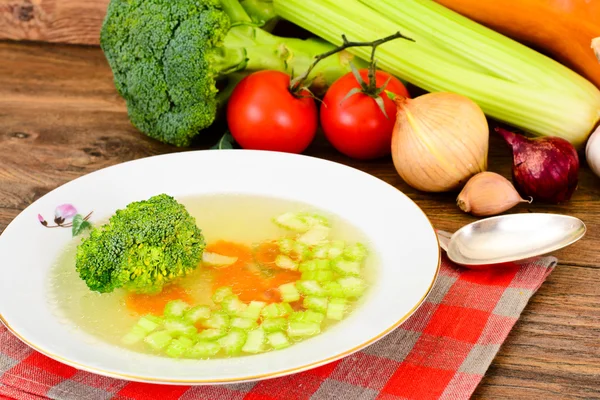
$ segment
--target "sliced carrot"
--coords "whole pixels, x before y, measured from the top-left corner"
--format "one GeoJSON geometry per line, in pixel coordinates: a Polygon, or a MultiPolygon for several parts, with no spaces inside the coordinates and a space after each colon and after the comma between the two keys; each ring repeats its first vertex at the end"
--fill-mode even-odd
{"type": "Polygon", "coordinates": [[[302,276],[299,272],[283,270],[274,266],[275,259],[280,252],[276,242],[265,242],[258,246],[253,256],[250,246],[222,240],[208,246],[205,250],[228,256],[237,256],[239,261],[226,268],[214,269],[212,286],[213,290],[223,286],[231,287],[233,292],[244,302],[255,300],[269,303],[281,301],[277,288],[283,284],[296,281],[302,276]],[[260,263],[260,267],[253,262],[260,263]],[[265,270],[269,273],[264,274],[265,270]]]}
{"type": "Polygon", "coordinates": [[[276,242],[265,242],[260,244],[256,250],[254,254],[255,260],[262,265],[268,266],[275,265],[275,259],[280,253],[279,247],[276,242]]]}
{"type": "Polygon", "coordinates": [[[284,284],[297,281],[301,278],[301,273],[296,271],[284,271],[278,270],[276,274],[270,279],[268,285],[271,287],[276,288],[284,284]]]}
{"type": "Polygon", "coordinates": [[[183,288],[177,285],[169,285],[164,288],[161,293],[154,295],[129,293],[125,299],[127,308],[139,315],[153,314],[154,315],[162,315],[166,304],[170,301],[180,299],[189,303],[192,304],[193,300],[189,293],[183,288]]]}

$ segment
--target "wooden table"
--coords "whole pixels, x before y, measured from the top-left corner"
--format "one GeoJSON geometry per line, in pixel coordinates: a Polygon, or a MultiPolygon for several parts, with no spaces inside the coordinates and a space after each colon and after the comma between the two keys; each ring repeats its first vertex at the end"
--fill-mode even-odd
{"type": "MultiPolygon", "coordinates": [[[[24,208],[49,191],[73,179],[98,169],[122,162],[152,155],[182,150],[157,143],[136,131],[129,123],[124,103],[114,89],[111,72],[99,48],[0,42],[0,232],[24,208]]],[[[560,263],[529,304],[476,391],[475,398],[600,399],[600,181],[585,165],[580,176],[580,186],[569,204],[551,206],[547,205],[527,204],[517,207],[514,212],[530,211],[564,213],[583,219],[589,228],[586,237],[575,245],[556,253],[560,263]]],[[[397,187],[413,199],[426,213],[436,227],[452,231],[475,219],[457,210],[454,194],[424,194],[411,189],[397,175],[390,159],[373,162],[355,162],[340,155],[320,136],[306,153],[310,155],[325,158],[362,169],[397,187]]],[[[510,178],[510,151],[497,137],[491,136],[489,169],[510,178]]],[[[196,147],[206,148],[217,140],[222,132],[216,132],[196,147]]]]}

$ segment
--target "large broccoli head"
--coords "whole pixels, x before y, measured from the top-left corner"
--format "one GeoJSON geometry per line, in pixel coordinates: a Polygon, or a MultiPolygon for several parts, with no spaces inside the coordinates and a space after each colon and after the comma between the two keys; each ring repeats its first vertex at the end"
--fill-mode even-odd
{"type": "Polygon", "coordinates": [[[226,13],[222,11],[219,0],[112,0],[109,5],[100,36],[101,47],[113,72],[115,85],[120,95],[126,100],[129,118],[133,125],[149,136],[166,143],[178,146],[189,146],[192,138],[202,129],[211,125],[215,118],[217,106],[215,77],[220,69],[211,62],[213,55],[223,41],[230,27],[230,21],[226,13]]]}
{"type": "Polygon", "coordinates": [[[103,293],[110,292],[120,287],[139,293],[155,293],[161,291],[164,284],[183,276],[195,269],[200,262],[205,245],[203,234],[185,208],[172,197],[165,194],[161,194],[144,201],[130,203],[125,209],[119,210],[112,216],[107,224],[93,229],[88,237],[83,239],[77,249],[76,262],[76,270],[91,290],[103,293]]]}
{"type": "MultiPolygon", "coordinates": [[[[192,140],[202,130],[211,126],[221,106],[225,103],[238,82],[251,72],[264,69],[275,70],[297,75],[308,69],[318,55],[332,51],[335,46],[318,38],[301,39],[278,37],[259,27],[276,22],[277,18],[269,1],[247,0],[243,2],[247,9],[237,0],[111,0],[101,31],[100,43],[113,73],[115,85],[119,93],[126,101],[130,120],[141,132],[160,141],[182,147],[191,145],[192,140]]],[[[367,65],[362,61],[341,53],[335,57],[328,57],[313,68],[307,79],[328,85],[350,71],[350,60],[359,68],[367,65]]]]}

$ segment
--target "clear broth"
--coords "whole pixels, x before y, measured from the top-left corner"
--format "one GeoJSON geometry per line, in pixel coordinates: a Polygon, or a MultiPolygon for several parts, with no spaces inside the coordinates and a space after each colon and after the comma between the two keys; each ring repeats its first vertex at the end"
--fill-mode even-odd
{"type": "MultiPolygon", "coordinates": [[[[272,222],[272,218],[280,214],[291,211],[313,211],[327,217],[331,224],[331,239],[344,240],[350,243],[361,242],[369,248],[370,252],[364,264],[363,277],[368,285],[375,277],[377,258],[372,245],[361,231],[338,216],[323,212],[305,203],[270,197],[228,194],[182,198],[177,200],[182,203],[196,220],[197,225],[202,229],[207,244],[220,240],[226,240],[248,245],[285,236],[288,231],[277,226],[272,222]]],[[[75,258],[76,248],[81,239],[77,238],[68,246],[53,267],[50,276],[49,301],[56,316],[73,330],[81,330],[91,335],[90,343],[100,340],[122,347],[121,339],[139,319],[140,315],[127,308],[126,301],[127,292],[120,288],[111,293],[102,294],[90,291],[75,270],[75,258]]],[[[185,288],[193,298],[195,305],[203,304],[212,305],[211,269],[199,267],[196,271],[179,281],[179,285],[185,288]]],[[[154,353],[141,343],[127,348],[146,353],[154,353]]],[[[340,322],[323,322],[323,332],[330,325],[340,322]]],[[[97,226],[102,222],[94,222],[97,226]]]]}

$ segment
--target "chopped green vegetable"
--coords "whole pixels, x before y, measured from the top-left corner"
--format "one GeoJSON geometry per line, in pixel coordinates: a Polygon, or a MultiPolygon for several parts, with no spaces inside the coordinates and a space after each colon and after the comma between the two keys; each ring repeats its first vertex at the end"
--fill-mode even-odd
{"type": "Polygon", "coordinates": [[[331,242],[329,247],[327,256],[332,259],[336,258],[340,256],[344,253],[345,249],[345,242],[340,240],[336,240],[331,242]]]}
{"type": "Polygon", "coordinates": [[[243,330],[236,328],[232,328],[228,334],[218,340],[218,342],[224,350],[227,355],[236,355],[240,353],[246,341],[247,337],[247,333],[243,330]]]}
{"type": "Polygon", "coordinates": [[[336,281],[341,285],[342,290],[346,297],[357,297],[361,296],[366,288],[365,282],[361,278],[350,276],[342,277],[336,281]]]}
{"type": "Polygon", "coordinates": [[[286,330],[288,322],[287,318],[280,317],[275,318],[267,318],[263,320],[261,324],[261,328],[266,332],[270,332],[281,331],[286,330]]]}
{"type": "Polygon", "coordinates": [[[315,260],[316,268],[318,270],[329,270],[331,267],[331,261],[327,259],[317,259],[319,260],[315,260]]]}
{"type": "Polygon", "coordinates": [[[298,270],[301,272],[305,272],[323,270],[330,270],[330,260],[326,259],[313,259],[311,260],[305,261],[300,264],[298,270]]]}
{"type": "Polygon", "coordinates": [[[204,320],[209,318],[211,314],[211,309],[207,306],[202,305],[193,307],[185,312],[184,316],[184,320],[190,324],[194,324],[201,320],[204,320]]]}
{"type": "Polygon", "coordinates": [[[325,313],[327,311],[327,307],[328,301],[327,297],[311,296],[306,296],[303,301],[303,306],[308,309],[311,309],[321,313],[325,313]]]}
{"type": "Polygon", "coordinates": [[[281,298],[284,302],[291,302],[298,301],[300,298],[300,294],[295,285],[295,283],[291,282],[290,283],[284,284],[279,286],[279,290],[281,298]]]}
{"type": "Polygon", "coordinates": [[[168,332],[172,337],[187,336],[191,336],[196,334],[197,330],[195,326],[188,323],[182,318],[169,318],[165,320],[164,325],[165,332],[168,332]]]}
{"type": "Polygon", "coordinates": [[[195,345],[188,350],[187,355],[189,357],[198,359],[202,358],[206,358],[218,354],[221,348],[220,344],[216,341],[204,340],[199,340],[195,345]]]}
{"type": "Polygon", "coordinates": [[[282,308],[286,314],[284,315],[288,315],[294,312],[294,310],[290,304],[286,302],[281,302],[283,303],[278,303],[280,308],[282,308]]]}
{"type": "Polygon", "coordinates": [[[230,323],[230,317],[226,312],[222,311],[215,311],[211,313],[210,318],[206,320],[201,322],[202,326],[206,328],[210,328],[221,329],[228,327],[230,323]]]}
{"type": "Polygon", "coordinates": [[[261,311],[266,305],[266,303],[261,301],[251,301],[248,305],[239,315],[246,318],[252,319],[256,321],[260,316],[261,311]]]}
{"type": "Polygon", "coordinates": [[[212,298],[213,302],[218,304],[222,302],[224,298],[233,295],[232,289],[229,287],[220,287],[215,290],[215,291],[212,296],[212,298]]]}
{"type": "Polygon", "coordinates": [[[310,309],[303,311],[297,311],[291,314],[288,321],[304,322],[308,322],[321,324],[326,316],[322,313],[310,309]]]}
{"type": "Polygon", "coordinates": [[[290,337],[307,337],[316,335],[321,332],[320,324],[310,322],[290,321],[288,327],[287,332],[290,337]]]}
{"type": "Polygon", "coordinates": [[[163,320],[157,317],[151,315],[147,315],[142,317],[138,320],[137,325],[144,329],[145,331],[149,333],[153,331],[159,327],[162,324],[163,320]]]}
{"type": "Polygon", "coordinates": [[[324,216],[313,213],[302,213],[301,215],[304,220],[311,227],[319,226],[328,227],[330,226],[328,219],[324,216]]]}
{"type": "Polygon", "coordinates": [[[288,303],[271,303],[263,308],[261,311],[261,315],[265,318],[272,318],[283,317],[288,315],[293,311],[288,303]]]}
{"type": "Polygon", "coordinates": [[[359,276],[361,271],[361,266],[359,262],[355,261],[351,261],[343,259],[337,259],[332,262],[333,270],[337,272],[342,275],[346,275],[359,276]]]}
{"type": "Polygon", "coordinates": [[[168,302],[165,306],[163,313],[165,317],[179,317],[183,316],[186,311],[190,309],[190,305],[182,300],[173,300],[168,302]]]}
{"type": "Polygon", "coordinates": [[[290,346],[291,344],[288,339],[284,332],[278,331],[276,331],[278,332],[273,332],[266,335],[267,340],[270,345],[275,349],[282,349],[290,346]]]}
{"type": "Polygon", "coordinates": [[[343,249],[343,257],[349,260],[361,263],[366,257],[368,253],[367,249],[362,243],[356,243],[343,249]]]}
{"type": "Polygon", "coordinates": [[[278,216],[273,220],[275,224],[287,229],[302,233],[306,232],[312,228],[318,226],[325,227],[329,227],[329,222],[325,217],[315,214],[300,212],[288,212],[278,216]]]}
{"type": "Polygon", "coordinates": [[[210,329],[205,329],[197,334],[196,337],[199,340],[215,340],[220,338],[226,335],[227,333],[227,329],[225,328],[208,328],[210,329]]]}
{"type": "Polygon", "coordinates": [[[328,319],[337,320],[342,320],[345,314],[347,307],[347,300],[342,298],[334,298],[330,299],[327,307],[326,316],[328,319]]]}
{"type": "Polygon", "coordinates": [[[323,283],[323,287],[327,296],[334,298],[337,297],[341,298],[343,297],[347,297],[347,295],[342,286],[339,282],[335,281],[331,282],[325,282],[323,283]]]}
{"type": "Polygon", "coordinates": [[[148,331],[138,324],[135,324],[128,333],[124,335],[122,339],[121,339],[123,343],[127,345],[131,345],[137,343],[141,341],[148,335],[148,331]]]}
{"type": "Polygon", "coordinates": [[[173,339],[169,333],[165,331],[157,331],[150,334],[144,338],[144,342],[148,344],[152,349],[156,350],[160,350],[167,346],[173,339]]]}
{"type": "Polygon", "coordinates": [[[298,260],[302,261],[311,257],[311,252],[309,248],[306,244],[299,242],[294,242],[292,249],[292,252],[298,260]]]}
{"type": "Polygon", "coordinates": [[[316,260],[312,259],[313,260],[308,260],[304,261],[299,264],[298,271],[302,272],[313,271],[318,269],[317,267],[316,260]]]}
{"type": "Polygon", "coordinates": [[[240,315],[248,307],[246,303],[242,302],[236,295],[229,295],[222,300],[221,303],[222,310],[226,312],[230,315],[235,316],[240,315]]]}
{"type": "Polygon", "coordinates": [[[231,320],[231,322],[230,326],[233,328],[237,328],[245,330],[249,330],[254,329],[258,326],[256,319],[245,318],[241,317],[236,317],[231,320]]]}
{"type": "Polygon", "coordinates": [[[170,342],[165,351],[166,355],[173,358],[177,358],[181,357],[188,352],[191,348],[194,342],[188,338],[184,337],[181,337],[170,342]]]}
{"type": "Polygon", "coordinates": [[[325,244],[321,244],[314,247],[312,253],[314,258],[317,259],[324,259],[329,258],[329,254],[330,244],[326,243],[325,244]]]}
{"type": "Polygon", "coordinates": [[[242,348],[242,351],[248,353],[259,353],[265,351],[266,334],[262,329],[258,328],[248,332],[247,339],[245,343],[242,348]]]}
{"type": "Polygon", "coordinates": [[[296,282],[296,286],[301,294],[308,296],[308,295],[315,296],[322,296],[326,294],[323,288],[317,281],[313,280],[301,280],[296,282]]]}
{"type": "Polygon", "coordinates": [[[303,280],[313,280],[322,283],[334,280],[334,272],[330,270],[316,270],[312,271],[303,272],[301,278],[303,280]]]}
{"type": "Polygon", "coordinates": [[[273,222],[279,226],[288,229],[299,232],[304,232],[310,229],[310,225],[299,213],[291,212],[286,213],[282,214],[273,219],[273,222]]]}
{"type": "Polygon", "coordinates": [[[328,237],[330,232],[330,228],[325,226],[318,225],[313,227],[298,238],[298,242],[311,246],[317,245],[325,243],[328,237]]]}

